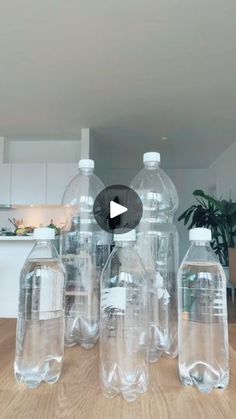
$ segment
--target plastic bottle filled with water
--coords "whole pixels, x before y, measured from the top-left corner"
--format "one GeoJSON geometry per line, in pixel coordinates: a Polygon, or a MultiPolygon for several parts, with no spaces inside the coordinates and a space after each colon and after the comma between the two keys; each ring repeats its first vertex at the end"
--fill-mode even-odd
{"type": "Polygon", "coordinates": [[[67,215],[67,223],[61,237],[61,256],[67,272],[65,318],[66,322],[65,333],[65,346],[72,346],[78,344],[87,349],[92,348],[96,342],[99,336],[100,281],[101,272],[109,255],[110,250],[109,235],[98,226],[93,215],[93,207],[95,199],[99,193],[104,187],[103,183],[94,174],[94,161],[89,159],[82,159],[79,163],[79,174],[70,182],[65,191],[62,202],[67,215]]]}
{"type": "Polygon", "coordinates": [[[137,244],[140,256],[148,273],[150,284],[150,299],[149,303],[150,317],[150,333],[149,356],[150,362],[157,362],[162,355],[173,359],[177,354],[177,281],[176,281],[178,265],[178,234],[175,226],[173,223],[173,217],[178,205],[178,196],[175,186],[167,175],[160,167],[160,154],[156,152],[148,152],[143,155],[144,168],[138,173],[131,183],[131,186],[139,195],[143,205],[143,215],[140,223],[138,227],[137,244]]]}
{"type": "Polygon", "coordinates": [[[145,271],[135,246],[135,231],[133,230],[124,234],[116,234],[114,238],[115,242],[115,246],[106,264],[102,275],[101,284],[101,319],[100,342],[100,375],[103,391],[106,397],[111,398],[120,393],[126,401],[134,401],[140,393],[144,393],[147,389],[149,380],[148,351],[148,333],[149,329],[148,308],[148,283],[145,271]]]}
{"type": "Polygon", "coordinates": [[[35,229],[34,235],[36,243],[26,261],[21,272],[20,281],[19,304],[16,334],[16,350],[14,368],[15,376],[16,380],[27,385],[30,388],[35,388],[39,386],[42,381],[52,384],[58,381],[62,368],[64,352],[64,304],[65,272],[56,249],[50,240],[55,239],[55,230],[48,228],[35,229]]]}
{"type": "Polygon", "coordinates": [[[179,372],[182,383],[189,386],[196,386],[201,392],[210,393],[213,388],[225,389],[228,385],[229,380],[228,353],[228,330],[227,315],[226,282],[224,271],[210,245],[211,237],[211,230],[203,228],[195,228],[190,231],[190,237],[191,245],[180,267],[178,275],[179,327],[178,325],[179,347],[179,372]]]}

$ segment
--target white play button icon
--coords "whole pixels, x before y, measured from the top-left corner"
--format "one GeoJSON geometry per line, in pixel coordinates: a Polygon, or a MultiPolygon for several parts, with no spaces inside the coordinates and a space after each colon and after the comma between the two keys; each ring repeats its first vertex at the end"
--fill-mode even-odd
{"type": "Polygon", "coordinates": [[[94,203],[93,210],[94,217],[99,227],[109,233],[122,234],[134,229],[139,223],[142,217],[143,208],[141,200],[138,194],[130,188],[124,185],[117,185],[111,185],[102,190],[97,196],[94,203]]]}
{"type": "Polygon", "coordinates": [[[125,207],[119,204],[114,201],[110,201],[110,217],[111,219],[116,217],[128,211],[128,208],[125,207]]]}

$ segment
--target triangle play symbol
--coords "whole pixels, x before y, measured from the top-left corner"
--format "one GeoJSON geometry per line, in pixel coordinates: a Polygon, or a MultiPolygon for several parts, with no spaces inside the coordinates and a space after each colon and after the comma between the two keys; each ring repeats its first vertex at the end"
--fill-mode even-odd
{"type": "Polygon", "coordinates": [[[119,204],[114,201],[110,201],[110,217],[111,219],[116,217],[128,211],[128,208],[125,207],[119,204]]]}

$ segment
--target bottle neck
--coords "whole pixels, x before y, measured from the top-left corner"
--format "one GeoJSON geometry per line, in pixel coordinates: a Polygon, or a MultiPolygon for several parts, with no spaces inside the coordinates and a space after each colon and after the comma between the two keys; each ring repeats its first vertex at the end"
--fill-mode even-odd
{"type": "Polygon", "coordinates": [[[191,242],[191,245],[184,259],[185,263],[192,262],[198,262],[207,263],[211,262],[216,263],[214,262],[219,262],[218,258],[215,253],[210,244],[210,241],[196,240],[191,242]]]}
{"type": "Polygon", "coordinates": [[[80,174],[86,176],[92,175],[94,173],[94,169],[92,168],[80,168],[79,171],[80,174]]]}
{"type": "Polygon", "coordinates": [[[147,161],[149,162],[144,162],[144,167],[149,170],[154,170],[160,167],[160,163],[156,161],[147,161]]]}
{"type": "Polygon", "coordinates": [[[43,247],[46,246],[50,246],[51,244],[51,240],[41,239],[40,239],[36,241],[36,245],[39,246],[43,247]]]}
{"type": "Polygon", "coordinates": [[[210,241],[200,240],[196,240],[191,242],[191,247],[195,246],[200,247],[210,247],[210,241]]]}
{"type": "Polygon", "coordinates": [[[45,239],[41,240],[41,239],[36,241],[35,245],[32,250],[29,256],[29,259],[47,259],[51,258],[55,259],[59,258],[58,253],[52,241],[50,240],[45,239]]]}
{"type": "Polygon", "coordinates": [[[116,247],[125,248],[129,247],[130,248],[135,246],[135,241],[116,241],[115,244],[116,247]]]}

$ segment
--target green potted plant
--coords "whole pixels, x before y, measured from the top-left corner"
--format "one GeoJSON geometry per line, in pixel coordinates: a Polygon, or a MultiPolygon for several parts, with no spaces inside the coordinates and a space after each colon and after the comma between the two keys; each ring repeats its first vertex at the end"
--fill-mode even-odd
{"type": "Polygon", "coordinates": [[[233,249],[233,253],[230,249],[230,258],[232,258],[232,253],[236,255],[235,243],[236,233],[236,203],[231,200],[218,199],[215,197],[207,194],[202,190],[195,190],[193,193],[196,199],[196,203],[190,207],[179,216],[178,221],[182,221],[183,219],[185,225],[188,225],[188,229],[195,227],[203,227],[210,228],[212,232],[212,247],[219,258],[221,264],[225,267],[229,267],[229,248],[233,249]]]}

